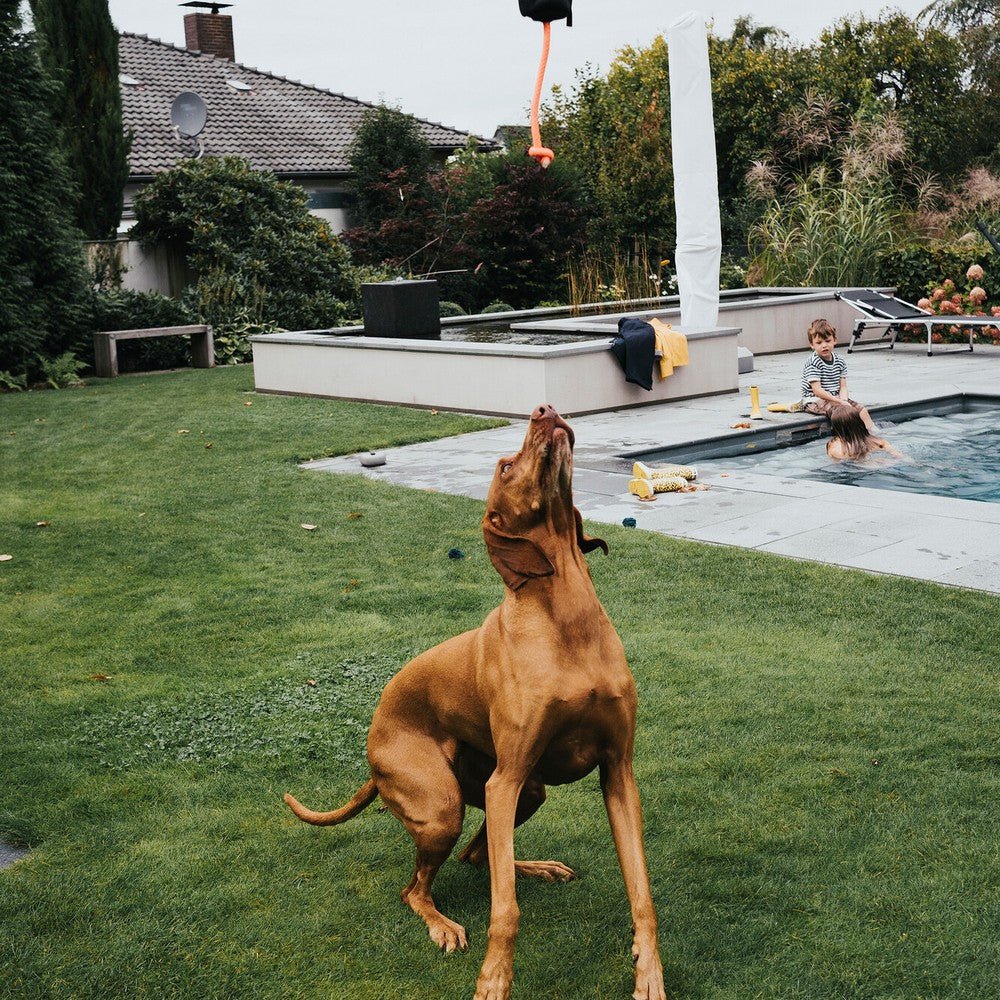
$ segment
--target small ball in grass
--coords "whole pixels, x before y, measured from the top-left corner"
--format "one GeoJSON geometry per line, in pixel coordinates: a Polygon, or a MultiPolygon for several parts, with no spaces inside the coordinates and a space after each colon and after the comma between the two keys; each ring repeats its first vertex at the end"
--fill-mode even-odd
{"type": "Polygon", "coordinates": [[[636,519],[633,517],[625,517],[622,522],[623,526],[629,528],[636,528],[636,519]]]}
{"type": "Polygon", "coordinates": [[[448,558],[454,560],[461,559],[465,557],[465,553],[460,549],[452,547],[448,552],[448,558]]]}

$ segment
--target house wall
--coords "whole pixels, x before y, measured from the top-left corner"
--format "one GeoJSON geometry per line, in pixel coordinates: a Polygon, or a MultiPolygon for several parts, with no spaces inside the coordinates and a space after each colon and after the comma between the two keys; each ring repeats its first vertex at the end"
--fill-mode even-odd
{"type": "Polygon", "coordinates": [[[154,292],[178,298],[191,279],[182,254],[178,249],[164,245],[146,246],[121,234],[116,240],[85,243],[85,250],[91,265],[102,256],[112,255],[114,261],[109,266],[119,272],[121,288],[144,292],[154,292]]]}

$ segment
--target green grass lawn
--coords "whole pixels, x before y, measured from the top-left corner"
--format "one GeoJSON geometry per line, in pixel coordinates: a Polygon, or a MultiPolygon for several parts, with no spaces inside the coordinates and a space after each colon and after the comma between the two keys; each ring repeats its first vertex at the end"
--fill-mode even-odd
{"type": "MultiPolygon", "coordinates": [[[[435,883],[440,907],[470,930],[469,953],[441,957],[398,895],[413,870],[411,843],[399,823],[374,807],[339,829],[301,825],[279,800],[286,788],[317,809],[341,803],[364,778],[364,732],[382,684],[414,653],[480,621],[502,594],[479,535],[479,502],[296,468],[299,459],[376,448],[489,425],[472,417],[253,394],[248,367],[124,378],[70,391],[0,396],[0,552],[14,557],[0,566],[0,837],[33,845],[29,858],[0,874],[0,998],[303,998],[435,1000],[469,999],[484,951],[489,904],[486,875],[449,861],[435,883]]],[[[611,545],[610,557],[590,556],[597,587],[625,642],[641,696],[636,768],[644,801],[651,875],[661,922],[667,985],[674,1000],[983,999],[998,995],[998,661],[1000,599],[591,524],[611,545]]],[[[630,997],[629,914],[596,778],[552,791],[546,805],[518,834],[519,856],[560,858],[582,875],[571,885],[518,884],[522,916],[514,989],[518,1000],[630,997]]]]}

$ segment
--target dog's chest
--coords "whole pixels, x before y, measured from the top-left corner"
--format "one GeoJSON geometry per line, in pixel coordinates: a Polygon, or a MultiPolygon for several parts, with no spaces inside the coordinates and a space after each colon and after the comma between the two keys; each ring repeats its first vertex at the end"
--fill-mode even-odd
{"type": "Polygon", "coordinates": [[[552,714],[557,717],[551,737],[535,768],[536,775],[546,784],[561,784],[579,780],[598,766],[611,746],[616,744],[622,735],[634,727],[634,689],[623,677],[621,683],[599,681],[571,695],[564,691],[558,699],[558,707],[552,714]]]}

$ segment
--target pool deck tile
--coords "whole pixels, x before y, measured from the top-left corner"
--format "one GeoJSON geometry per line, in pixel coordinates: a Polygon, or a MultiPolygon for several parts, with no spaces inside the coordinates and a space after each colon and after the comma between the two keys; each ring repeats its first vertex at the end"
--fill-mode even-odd
{"type": "MultiPolygon", "coordinates": [[[[1000,594],[1000,503],[986,503],[793,479],[741,471],[704,477],[711,490],[688,494],[661,494],[646,504],[626,492],[632,462],[621,455],[643,449],[654,450],[705,438],[739,433],[730,426],[746,417],[749,385],[758,385],[762,403],[795,398],[808,350],[787,354],[756,357],[756,372],[740,376],[740,392],[570,418],[576,434],[574,490],[577,507],[593,522],[620,524],[623,518],[634,517],[638,528],[667,535],[736,546],[874,572],[911,577],[1000,594]]],[[[949,350],[929,357],[921,346],[898,346],[893,350],[858,351],[846,357],[851,396],[870,406],[895,405],[953,393],[1000,394],[1000,348],[977,346],[975,352],[949,350]]],[[[514,420],[510,426],[389,450],[385,467],[364,470],[355,455],[304,463],[302,468],[357,474],[412,487],[484,499],[498,458],[515,452],[523,439],[525,420],[514,420]]],[[[801,420],[801,414],[766,414],[761,427],[785,427],[801,420]]]]}

